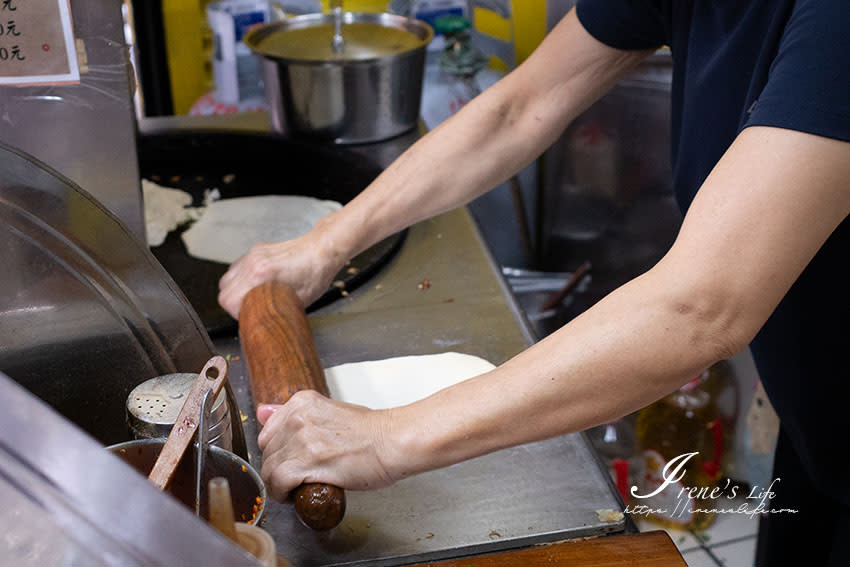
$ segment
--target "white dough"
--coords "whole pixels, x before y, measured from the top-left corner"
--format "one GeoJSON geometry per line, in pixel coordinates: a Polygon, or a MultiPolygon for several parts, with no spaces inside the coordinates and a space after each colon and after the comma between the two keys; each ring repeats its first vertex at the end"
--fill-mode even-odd
{"type": "Polygon", "coordinates": [[[187,208],[192,202],[192,195],[181,190],[163,187],[146,179],[141,179],[147,240],[150,247],[160,246],[165,240],[168,233],[187,221],[191,219],[190,212],[187,208]]]}
{"type": "Polygon", "coordinates": [[[181,235],[189,254],[194,257],[229,264],[248,252],[253,245],[260,242],[278,242],[298,237],[310,231],[318,220],[342,206],[337,202],[317,199],[310,197],[286,195],[270,195],[219,200],[209,204],[200,219],[181,235]]]}
{"type": "Polygon", "coordinates": [[[476,356],[452,352],[440,354],[398,357],[381,360],[342,364],[324,370],[331,398],[376,409],[384,409],[413,403],[449,386],[492,370],[495,366],[486,360],[476,356]]]}

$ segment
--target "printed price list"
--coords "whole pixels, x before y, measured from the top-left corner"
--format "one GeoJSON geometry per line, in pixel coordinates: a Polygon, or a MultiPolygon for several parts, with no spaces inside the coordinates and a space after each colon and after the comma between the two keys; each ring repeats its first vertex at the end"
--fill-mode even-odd
{"type": "Polygon", "coordinates": [[[0,85],[79,82],[79,75],[68,0],[0,0],[0,85]]]}

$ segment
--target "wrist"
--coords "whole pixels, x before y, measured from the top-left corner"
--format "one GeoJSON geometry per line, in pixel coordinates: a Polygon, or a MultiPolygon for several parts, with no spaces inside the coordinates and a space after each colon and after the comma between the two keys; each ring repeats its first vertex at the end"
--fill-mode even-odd
{"type": "Polygon", "coordinates": [[[358,223],[352,222],[346,218],[344,210],[338,210],[320,219],[316,224],[310,234],[317,251],[325,263],[341,267],[360,251],[358,247],[357,230],[358,223]]]}
{"type": "Polygon", "coordinates": [[[341,223],[336,216],[338,211],[320,219],[316,224],[311,232],[307,234],[313,254],[318,260],[317,264],[322,272],[321,276],[325,278],[332,278],[354,255],[350,242],[341,228],[341,223]]]}
{"type": "Polygon", "coordinates": [[[380,427],[379,439],[381,439],[379,457],[386,471],[393,481],[397,481],[437,467],[432,449],[436,445],[432,430],[423,424],[417,423],[412,417],[408,406],[378,411],[378,416],[380,427]]]}

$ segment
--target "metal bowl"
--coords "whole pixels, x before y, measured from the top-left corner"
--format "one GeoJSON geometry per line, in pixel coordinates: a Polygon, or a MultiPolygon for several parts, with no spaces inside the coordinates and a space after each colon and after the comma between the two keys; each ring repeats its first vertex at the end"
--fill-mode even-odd
{"type": "MultiPolygon", "coordinates": [[[[265,486],[257,471],[248,463],[236,455],[217,446],[208,446],[203,473],[200,508],[201,517],[208,520],[208,504],[207,487],[210,479],[217,477],[225,477],[229,483],[233,502],[234,516],[236,520],[254,525],[258,524],[263,516],[267,494],[265,486]]],[[[142,474],[147,477],[165,443],[165,439],[153,438],[125,442],[107,447],[109,451],[118,456],[142,474]]],[[[194,511],[195,504],[195,470],[194,466],[197,444],[193,444],[180,463],[171,482],[166,490],[179,501],[194,511]]]]}
{"type": "Polygon", "coordinates": [[[416,48],[369,58],[355,59],[338,58],[320,59],[299,59],[276,56],[264,52],[262,45],[271,35],[333,24],[333,14],[309,14],[258,26],[244,36],[243,42],[260,57],[267,100],[274,130],[285,135],[343,143],[369,142],[387,139],[411,130],[416,126],[419,115],[426,46],[433,37],[433,29],[422,21],[385,13],[349,13],[342,14],[343,24],[369,23],[410,32],[420,40],[416,48]]]}

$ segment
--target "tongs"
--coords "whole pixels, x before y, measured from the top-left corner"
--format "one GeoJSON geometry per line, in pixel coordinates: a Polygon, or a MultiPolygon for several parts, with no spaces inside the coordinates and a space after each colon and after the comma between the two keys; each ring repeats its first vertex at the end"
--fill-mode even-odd
{"type": "Polygon", "coordinates": [[[205,459],[209,442],[209,435],[211,412],[216,395],[211,390],[207,390],[204,396],[201,406],[201,410],[199,422],[197,447],[196,452],[195,489],[195,512],[196,516],[200,516],[201,491],[203,472],[205,464],[205,459]]]}

